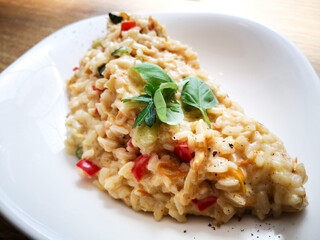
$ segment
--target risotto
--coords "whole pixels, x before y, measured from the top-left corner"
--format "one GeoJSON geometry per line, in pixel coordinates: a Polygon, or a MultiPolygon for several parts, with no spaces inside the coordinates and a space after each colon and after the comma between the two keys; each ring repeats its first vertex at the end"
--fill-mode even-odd
{"type": "Polygon", "coordinates": [[[67,82],[70,113],[67,117],[66,123],[68,134],[65,144],[68,152],[75,155],[80,159],[77,165],[81,174],[93,178],[93,183],[116,199],[120,199],[136,211],[152,212],[157,221],[167,214],[180,222],[186,221],[187,214],[210,216],[217,225],[228,222],[233,216],[241,216],[247,211],[262,220],[271,215],[278,217],[283,212],[294,212],[303,210],[308,204],[303,184],[307,181],[304,165],[288,155],[282,142],[262,124],[245,115],[241,107],[220,90],[219,84],[200,69],[196,53],[189,47],[168,37],[164,27],[153,18],[127,14],[123,12],[117,15],[109,14],[106,36],[93,42],[92,46],[81,60],[79,68],[74,68],[74,74],[67,82]]]}

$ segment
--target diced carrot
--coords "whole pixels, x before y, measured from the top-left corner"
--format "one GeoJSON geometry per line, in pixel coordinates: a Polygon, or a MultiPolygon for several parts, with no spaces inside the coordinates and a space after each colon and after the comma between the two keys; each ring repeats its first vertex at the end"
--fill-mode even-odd
{"type": "Polygon", "coordinates": [[[149,193],[142,189],[138,189],[137,191],[145,195],[150,196],[151,196],[149,193]]]}
{"type": "Polygon", "coordinates": [[[252,160],[251,159],[248,159],[238,162],[238,165],[242,166],[245,165],[252,163],[252,160]]]}
{"type": "Polygon", "coordinates": [[[245,177],[241,169],[240,168],[234,169],[235,168],[230,168],[228,172],[228,175],[231,176],[235,177],[239,182],[243,193],[245,194],[246,192],[246,187],[244,183],[245,177]]]}
{"type": "Polygon", "coordinates": [[[166,176],[171,178],[180,177],[184,177],[186,176],[188,172],[187,171],[183,171],[178,167],[173,164],[165,162],[162,162],[158,164],[158,171],[162,174],[166,176]]]}

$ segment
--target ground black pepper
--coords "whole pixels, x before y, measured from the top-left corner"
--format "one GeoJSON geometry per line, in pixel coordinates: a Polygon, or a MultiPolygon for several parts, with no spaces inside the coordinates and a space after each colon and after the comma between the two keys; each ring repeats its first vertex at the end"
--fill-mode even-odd
{"type": "Polygon", "coordinates": [[[214,226],[210,223],[209,222],[208,227],[209,227],[213,229],[214,231],[216,229],[215,226],[214,226]]]}
{"type": "Polygon", "coordinates": [[[233,149],[234,145],[230,143],[229,144],[230,148],[233,149]]]}
{"type": "Polygon", "coordinates": [[[217,151],[213,151],[213,157],[215,157],[216,156],[218,152],[217,151]]]}

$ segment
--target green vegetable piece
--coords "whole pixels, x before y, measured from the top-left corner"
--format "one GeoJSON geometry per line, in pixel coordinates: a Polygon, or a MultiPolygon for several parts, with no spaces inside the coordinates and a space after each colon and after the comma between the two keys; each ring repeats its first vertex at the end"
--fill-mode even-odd
{"type": "Polygon", "coordinates": [[[199,109],[204,119],[208,125],[210,128],[211,126],[210,120],[206,112],[206,110],[209,108],[215,107],[218,103],[218,101],[216,97],[210,87],[200,79],[196,77],[188,77],[184,79],[188,81],[184,84],[181,94],[182,101],[184,102],[184,103],[199,109]]]}
{"type": "Polygon", "coordinates": [[[133,145],[142,149],[150,147],[155,144],[158,138],[158,124],[155,124],[151,127],[149,127],[145,124],[140,125],[142,126],[137,127],[133,134],[132,141],[133,145]]]}
{"type": "Polygon", "coordinates": [[[123,18],[123,17],[115,15],[111,13],[109,13],[109,17],[112,23],[117,24],[121,22],[122,22],[123,18]]]}
{"type": "Polygon", "coordinates": [[[102,46],[102,42],[100,38],[95,40],[92,42],[92,48],[97,48],[98,46],[102,46]]]}
{"type": "Polygon", "coordinates": [[[100,67],[98,67],[97,71],[98,69],[98,73],[100,77],[104,77],[103,74],[103,73],[105,69],[105,65],[107,64],[105,64],[101,65],[100,67]]]}
{"type": "Polygon", "coordinates": [[[119,56],[119,57],[125,54],[130,54],[132,51],[133,50],[129,47],[125,46],[121,46],[121,47],[111,53],[112,56],[119,56]]]}
{"type": "Polygon", "coordinates": [[[75,152],[75,154],[79,160],[82,158],[83,152],[83,148],[82,147],[78,147],[75,152]]]}
{"type": "Polygon", "coordinates": [[[144,94],[134,97],[120,100],[125,103],[131,101],[135,101],[148,102],[148,103],[152,101],[152,99],[149,95],[144,94]]]}
{"type": "Polygon", "coordinates": [[[155,87],[160,85],[161,83],[174,82],[166,72],[160,67],[154,64],[147,63],[143,63],[143,64],[136,65],[131,68],[132,69],[136,70],[147,83],[150,84],[155,87]]]}
{"type": "Polygon", "coordinates": [[[137,71],[132,68],[130,68],[128,72],[128,76],[136,86],[140,86],[145,84],[145,80],[143,80],[141,76],[137,71]]]}

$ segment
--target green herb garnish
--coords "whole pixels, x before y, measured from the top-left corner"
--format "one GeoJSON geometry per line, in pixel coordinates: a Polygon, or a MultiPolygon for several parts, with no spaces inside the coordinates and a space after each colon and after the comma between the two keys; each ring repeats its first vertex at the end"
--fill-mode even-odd
{"type": "Polygon", "coordinates": [[[178,87],[176,83],[171,82],[169,83],[165,83],[161,84],[159,88],[155,91],[154,96],[154,102],[156,109],[158,117],[161,121],[170,125],[176,125],[182,121],[184,116],[182,110],[180,103],[174,98],[174,96],[177,91],[178,87]]]}
{"type": "Polygon", "coordinates": [[[78,159],[81,159],[83,154],[83,148],[82,147],[78,147],[75,152],[75,156],[76,155],[78,159]]]}
{"type": "Polygon", "coordinates": [[[115,15],[111,13],[109,13],[109,17],[112,23],[117,24],[121,22],[122,22],[123,18],[123,17],[115,15]]]}
{"type": "Polygon", "coordinates": [[[144,121],[148,127],[150,127],[155,123],[156,119],[156,115],[154,106],[153,102],[149,102],[149,103],[140,113],[137,117],[133,126],[133,127],[138,126],[140,126],[144,121]]]}
{"type": "Polygon", "coordinates": [[[125,46],[121,46],[121,47],[117,49],[110,54],[113,56],[119,56],[119,57],[125,54],[130,54],[132,50],[130,47],[125,46]]]}
{"type": "Polygon", "coordinates": [[[215,107],[218,103],[218,101],[216,97],[210,87],[200,79],[196,77],[188,77],[184,79],[186,82],[183,86],[181,94],[182,101],[186,104],[196,108],[199,109],[204,119],[208,125],[210,128],[211,126],[210,120],[206,112],[206,110],[209,108],[215,107]]]}
{"type": "MultiPolygon", "coordinates": [[[[156,115],[160,121],[172,125],[177,125],[183,120],[184,116],[181,105],[175,98],[175,95],[179,87],[162,68],[156,65],[148,63],[143,63],[132,67],[129,71],[133,71],[135,78],[141,78],[148,83],[144,88],[145,94],[126,99],[122,99],[122,102],[137,101],[148,103],[147,105],[138,115],[133,126],[140,126],[144,121],[150,128],[156,121],[156,115]]],[[[196,77],[187,77],[179,84],[182,88],[181,97],[184,105],[199,109],[208,126],[211,127],[210,119],[207,114],[206,110],[217,105],[218,101],[210,87],[200,79],[196,77]]]]}
{"type": "Polygon", "coordinates": [[[103,74],[103,73],[105,69],[105,65],[107,64],[102,64],[104,65],[99,66],[97,70],[98,70],[98,73],[100,77],[104,77],[103,74]]]}
{"type": "Polygon", "coordinates": [[[148,105],[140,112],[135,121],[133,127],[138,126],[145,122],[147,126],[151,127],[156,121],[156,116],[158,116],[159,120],[170,125],[175,125],[179,123],[183,120],[183,114],[180,103],[176,100],[174,96],[177,92],[178,86],[162,68],[156,65],[148,63],[143,63],[145,64],[136,65],[131,68],[132,71],[136,71],[148,84],[144,88],[146,93],[139,96],[121,100],[124,102],[133,101],[139,101],[148,103],[148,105]]]}
{"type": "Polygon", "coordinates": [[[143,63],[143,64],[136,65],[131,68],[132,69],[138,72],[143,79],[149,84],[150,84],[154,87],[156,87],[160,86],[161,83],[174,82],[166,72],[160,67],[154,64],[147,63],[143,63]]]}
{"type": "Polygon", "coordinates": [[[151,96],[150,96],[146,94],[141,94],[143,95],[139,95],[139,96],[126,99],[122,99],[122,102],[128,102],[133,100],[137,101],[146,102],[152,102],[152,100],[151,96]]]}

